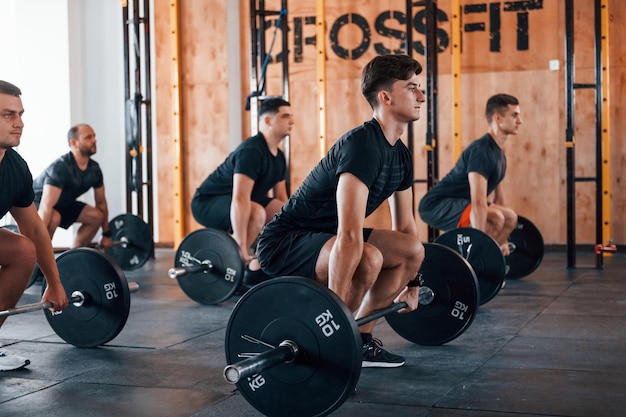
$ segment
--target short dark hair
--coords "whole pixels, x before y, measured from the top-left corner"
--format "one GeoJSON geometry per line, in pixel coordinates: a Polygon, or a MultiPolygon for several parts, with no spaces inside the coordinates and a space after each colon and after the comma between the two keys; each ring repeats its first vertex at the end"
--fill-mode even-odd
{"type": "Polygon", "coordinates": [[[270,97],[272,98],[267,98],[262,101],[259,112],[259,118],[267,114],[275,114],[279,112],[280,107],[286,106],[290,106],[290,103],[281,97],[270,97]]]}
{"type": "Polygon", "coordinates": [[[422,70],[421,64],[410,56],[401,54],[399,55],[381,55],[374,58],[364,67],[361,77],[361,92],[373,109],[378,103],[377,95],[379,91],[391,89],[392,84],[398,80],[408,80],[414,75],[420,74],[422,70]]]}
{"type": "Polygon", "coordinates": [[[511,95],[501,93],[494,95],[488,99],[485,110],[485,116],[488,123],[491,123],[493,115],[497,112],[502,115],[506,109],[510,105],[519,105],[519,100],[515,97],[511,95]]]}
{"type": "Polygon", "coordinates": [[[18,97],[21,95],[21,90],[16,86],[6,81],[0,80],[0,94],[5,94],[13,96],[18,97]]]}

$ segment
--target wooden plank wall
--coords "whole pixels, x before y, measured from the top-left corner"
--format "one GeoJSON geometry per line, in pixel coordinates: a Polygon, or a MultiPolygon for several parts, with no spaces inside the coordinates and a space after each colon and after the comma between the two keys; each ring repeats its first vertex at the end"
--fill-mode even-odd
{"type": "MultiPolygon", "coordinates": [[[[505,185],[509,204],[539,227],[547,244],[563,244],[566,240],[566,212],[564,0],[510,2],[491,0],[461,0],[462,38],[461,78],[462,142],[464,147],[485,132],[484,103],[490,95],[501,92],[511,93],[520,99],[524,125],[505,147],[509,166],[505,185]],[[549,69],[550,61],[558,62],[559,70],[549,69]]],[[[229,80],[226,59],[228,53],[240,53],[242,61],[242,107],[249,88],[249,0],[240,0],[241,20],[241,51],[226,51],[226,12],[223,0],[194,0],[180,3],[183,124],[185,151],[185,189],[187,201],[203,178],[222,161],[229,151],[226,99],[229,80]]],[[[329,146],[346,131],[370,118],[372,113],[359,91],[359,77],[362,66],[376,54],[402,51],[406,17],[405,0],[376,1],[352,0],[326,3],[327,87],[327,134],[329,146]]],[[[296,124],[291,139],[291,173],[292,191],[297,187],[319,159],[315,30],[315,2],[307,0],[289,0],[289,32],[290,98],[296,117],[296,124]]],[[[172,167],[169,24],[169,1],[155,0],[156,86],[159,241],[173,241],[172,167]]],[[[617,24],[626,18],[626,1],[610,0],[611,145],[612,239],[617,243],[626,243],[626,225],[621,215],[626,207],[622,164],[626,158],[625,119],[621,114],[626,78],[624,43],[620,39],[624,31],[617,24]]],[[[452,102],[450,44],[450,1],[440,0],[438,4],[439,86],[438,90],[440,178],[452,167],[452,102]]],[[[595,157],[594,98],[591,92],[576,92],[576,175],[594,176],[595,157]]],[[[593,11],[589,0],[576,0],[576,82],[593,82],[593,11]]],[[[577,185],[577,243],[595,243],[595,195],[592,185],[577,185]]],[[[426,178],[425,145],[426,110],[414,125],[416,178],[426,178]]],[[[416,6],[413,10],[414,57],[424,64],[424,9],[416,6]]],[[[268,94],[280,94],[281,70],[276,60],[283,52],[277,39],[268,70],[268,94]]],[[[367,221],[373,226],[388,227],[388,207],[383,207],[367,221]]],[[[187,233],[199,227],[187,209],[185,218],[187,233]]],[[[244,113],[243,120],[244,139],[250,134],[248,115],[244,113]]],[[[279,10],[279,0],[266,0],[266,9],[279,10]]],[[[418,183],[415,188],[417,202],[427,189],[418,183]]],[[[418,219],[422,236],[426,237],[426,226],[418,219]]],[[[271,27],[266,30],[268,43],[274,31],[271,27]]]]}

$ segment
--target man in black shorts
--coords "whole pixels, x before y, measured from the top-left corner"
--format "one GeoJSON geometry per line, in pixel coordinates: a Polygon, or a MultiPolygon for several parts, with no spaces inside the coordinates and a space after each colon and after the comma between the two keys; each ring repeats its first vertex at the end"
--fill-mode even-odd
{"type": "MultiPolygon", "coordinates": [[[[425,99],[417,77],[423,69],[418,62],[406,55],[377,56],[364,67],[361,78],[361,91],[373,110],[373,118],[342,136],[309,174],[274,219],[266,225],[258,241],[257,252],[260,263],[265,273],[271,276],[292,275],[310,277],[334,291],[359,318],[386,307],[395,301],[406,301],[409,306],[404,311],[416,310],[418,302],[418,281],[414,280],[424,258],[424,248],[418,236],[413,210],[413,165],[411,153],[400,139],[410,123],[419,119],[421,106],[425,99]],[[364,229],[364,220],[388,198],[394,230],[364,229]]],[[[375,325],[374,321],[360,327],[363,344],[363,367],[401,367],[405,360],[382,349],[382,343],[371,334],[375,325]]]]}
{"type": "Polygon", "coordinates": [[[251,259],[249,251],[264,225],[278,212],[287,199],[286,180],[286,160],[283,152],[279,147],[286,136],[290,134],[294,121],[289,102],[281,98],[267,98],[262,102],[259,112],[259,133],[243,141],[216,170],[211,173],[197,189],[191,203],[192,215],[201,225],[230,232],[239,246],[241,256],[246,264],[250,263],[244,276],[244,283],[253,284],[264,277],[262,273],[249,271],[261,271],[255,259],[251,259]],[[267,195],[272,190],[272,196],[267,195]]]}
{"type": "Polygon", "coordinates": [[[517,224],[517,213],[512,209],[507,207],[501,183],[505,176],[506,168],[506,159],[503,148],[509,135],[516,135],[522,122],[518,99],[508,94],[498,94],[489,98],[486,105],[485,114],[489,126],[488,133],[471,143],[461,154],[454,168],[424,196],[419,205],[419,213],[422,219],[433,228],[445,231],[460,227],[472,227],[487,233],[499,244],[504,255],[509,256],[508,237],[517,224]]]}
{"type": "MultiPolygon", "coordinates": [[[[24,111],[21,100],[21,92],[19,88],[10,83],[0,80],[0,191],[0,218],[9,211],[18,224],[20,235],[0,227],[0,311],[15,307],[26,287],[36,263],[38,263],[47,281],[47,288],[42,297],[42,302],[50,301],[55,311],[66,308],[68,300],[60,280],[50,239],[33,203],[32,176],[26,163],[12,147],[19,146],[23,127],[22,115],[24,111]]],[[[0,350],[0,371],[20,369],[30,364],[30,360],[18,355],[10,355],[4,350],[0,350]]],[[[0,318],[0,328],[6,319],[6,318],[0,318]]]]}
{"type": "Polygon", "coordinates": [[[99,243],[105,250],[111,246],[111,233],[109,229],[108,208],[103,181],[103,175],[98,163],[90,157],[96,153],[96,135],[92,127],[86,124],[79,124],[70,128],[67,135],[70,152],[58,158],[34,181],[35,201],[39,214],[47,228],[51,239],[59,226],[67,230],[73,223],[80,223],[72,244],[71,248],[89,246],[101,226],[102,236],[99,243]],[[93,187],[95,206],[89,205],[76,199],[93,187]]]}

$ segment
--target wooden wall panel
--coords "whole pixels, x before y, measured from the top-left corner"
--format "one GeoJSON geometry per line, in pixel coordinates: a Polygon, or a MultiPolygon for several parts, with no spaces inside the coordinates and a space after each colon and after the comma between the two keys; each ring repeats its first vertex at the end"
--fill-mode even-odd
{"type": "MultiPolygon", "coordinates": [[[[510,2],[491,0],[462,0],[462,85],[461,90],[463,147],[487,131],[483,115],[486,98],[497,92],[507,92],[520,98],[524,123],[518,135],[506,145],[509,169],[505,184],[509,202],[519,213],[532,219],[542,231],[546,243],[564,243],[566,237],[565,172],[565,115],[564,6],[562,1],[526,2],[527,10],[513,8],[510,2]],[[550,61],[559,62],[559,70],[549,70],[550,61]]],[[[242,104],[249,90],[249,0],[241,0],[241,51],[226,51],[225,5],[217,0],[194,0],[182,6],[184,70],[183,75],[184,130],[187,148],[186,191],[190,195],[206,174],[221,162],[228,152],[226,100],[228,81],[226,58],[228,53],[239,53],[242,60],[242,104]]],[[[397,51],[403,48],[401,38],[405,28],[405,0],[378,1],[354,0],[326,3],[327,87],[327,138],[329,147],[346,131],[371,118],[372,111],[359,93],[360,70],[368,60],[382,51],[397,51]]],[[[290,98],[297,119],[291,139],[291,171],[292,191],[297,187],[320,158],[315,35],[315,1],[289,0],[289,32],[290,98]]],[[[624,43],[619,41],[623,31],[617,24],[626,18],[626,2],[610,0],[611,65],[612,237],[617,242],[626,242],[626,228],[621,215],[626,205],[622,167],[626,156],[622,93],[626,87],[624,43]]],[[[171,158],[169,98],[169,74],[167,21],[168,2],[155,0],[157,124],[158,148],[159,210],[161,241],[172,235],[167,225],[171,215],[171,158]]],[[[438,43],[440,47],[438,88],[440,178],[452,167],[452,98],[450,68],[450,1],[438,0],[438,43]]],[[[593,139],[594,99],[586,92],[576,92],[577,175],[587,175],[593,168],[595,155],[589,144],[593,139]]],[[[593,51],[590,45],[592,21],[590,1],[576,0],[576,78],[583,82],[593,74],[593,51]]],[[[578,243],[594,243],[595,199],[588,187],[577,188],[578,243]]],[[[414,124],[415,177],[425,179],[426,165],[424,146],[426,109],[414,124]]],[[[414,57],[424,64],[423,7],[413,9],[414,57]]],[[[268,94],[280,94],[280,65],[274,61],[283,52],[277,39],[268,70],[268,94]]],[[[384,206],[367,223],[376,226],[388,226],[388,207],[384,206]]],[[[266,9],[279,9],[279,0],[266,0],[266,9]]],[[[417,202],[425,191],[424,183],[415,185],[417,202]]],[[[246,113],[242,128],[246,138],[249,134],[249,121],[246,113]]],[[[196,227],[188,213],[188,232],[196,227]]],[[[267,40],[271,39],[273,27],[267,27],[267,40]]],[[[421,235],[425,236],[425,225],[419,222],[421,235]]]]}

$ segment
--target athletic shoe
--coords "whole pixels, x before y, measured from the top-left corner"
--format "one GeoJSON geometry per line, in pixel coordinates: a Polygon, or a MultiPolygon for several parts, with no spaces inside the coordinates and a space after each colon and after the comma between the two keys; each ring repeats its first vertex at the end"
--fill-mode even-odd
{"type": "Polygon", "coordinates": [[[382,348],[383,344],[378,338],[372,338],[363,344],[363,356],[362,367],[364,368],[373,367],[388,368],[399,367],[405,364],[405,359],[400,356],[392,354],[382,348]]]}
{"type": "Polygon", "coordinates": [[[20,356],[16,355],[9,355],[4,351],[0,351],[0,371],[8,371],[20,369],[25,367],[30,364],[30,360],[20,356]]]}
{"type": "Polygon", "coordinates": [[[245,269],[242,283],[244,287],[250,288],[260,283],[270,279],[271,277],[263,272],[261,269],[255,271],[251,270],[246,265],[245,269]]]}

